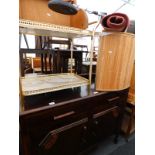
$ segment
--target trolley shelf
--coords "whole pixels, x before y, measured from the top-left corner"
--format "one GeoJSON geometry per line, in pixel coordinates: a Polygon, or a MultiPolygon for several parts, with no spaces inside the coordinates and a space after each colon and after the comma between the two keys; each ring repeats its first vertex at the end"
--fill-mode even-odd
{"type": "MultiPolygon", "coordinates": [[[[71,73],[64,73],[62,74],[54,74],[38,75],[33,77],[29,77],[25,76],[26,77],[20,77],[21,92],[22,96],[28,96],[40,94],[50,92],[71,88],[78,87],[85,85],[89,85],[91,83],[90,77],[89,80],[75,74],[71,73]]],[[[58,25],[54,24],[39,22],[30,20],[20,19],[19,22],[19,33],[22,34],[29,34],[37,36],[48,36],[64,38],[68,38],[72,40],[75,38],[85,37],[89,37],[93,38],[94,36],[93,31],[80,29],[78,28],[71,27],[58,25]]],[[[99,33],[95,33],[96,36],[99,33]]],[[[73,49],[72,45],[70,49],[73,49]]],[[[92,43],[92,38],[91,41],[92,43]]]]}
{"type": "Polygon", "coordinates": [[[29,20],[21,19],[19,21],[19,29],[20,33],[25,34],[37,35],[42,36],[50,36],[55,37],[70,38],[74,38],[83,37],[92,36],[92,31],[80,29],[79,28],[75,28],[71,27],[58,25],[54,24],[45,23],[33,21],[29,20]]]}
{"type": "Polygon", "coordinates": [[[63,73],[59,74],[48,74],[44,75],[28,76],[22,77],[20,78],[22,86],[22,92],[23,96],[28,96],[40,94],[50,92],[66,89],[71,88],[80,87],[78,86],[88,85],[89,83],[88,79],[86,79],[82,77],[72,73],[63,73]]]}

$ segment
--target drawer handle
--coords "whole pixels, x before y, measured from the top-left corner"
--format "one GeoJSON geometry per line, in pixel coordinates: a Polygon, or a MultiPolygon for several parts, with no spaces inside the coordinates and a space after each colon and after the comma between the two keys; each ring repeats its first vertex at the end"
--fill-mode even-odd
{"type": "Polygon", "coordinates": [[[115,97],[107,100],[110,102],[111,102],[115,100],[120,99],[120,97],[115,97]]]}
{"type": "Polygon", "coordinates": [[[54,120],[61,119],[61,118],[69,116],[75,114],[75,111],[69,111],[71,112],[67,112],[67,113],[56,116],[54,116],[54,120]]]}
{"type": "Polygon", "coordinates": [[[85,126],[82,128],[86,131],[87,130],[87,126],[85,126]]]}
{"type": "Polygon", "coordinates": [[[114,107],[109,109],[95,114],[94,113],[93,118],[97,118],[102,116],[109,112],[114,110],[118,108],[118,106],[116,106],[114,107]]]}
{"type": "Polygon", "coordinates": [[[98,125],[98,121],[94,121],[94,124],[97,125],[98,125]]]}

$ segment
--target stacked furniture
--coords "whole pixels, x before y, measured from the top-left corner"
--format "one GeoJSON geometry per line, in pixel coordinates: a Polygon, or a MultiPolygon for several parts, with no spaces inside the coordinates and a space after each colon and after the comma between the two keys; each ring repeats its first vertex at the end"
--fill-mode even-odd
{"type": "MultiPolygon", "coordinates": [[[[37,75],[33,77],[20,77],[20,93],[21,97],[20,124],[21,149],[24,155],[47,155],[52,154],[56,155],[63,154],[74,155],[84,151],[96,144],[96,142],[109,136],[115,134],[115,141],[117,141],[121,128],[122,117],[128,94],[128,89],[114,92],[96,92],[94,81],[90,83],[89,79],[78,76],[72,73],[67,74],[46,75],[37,75]],[[50,82],[54,77],[56,82],[50,82]]],[[[47,35],[71,38],[83,36],[87,36],[92,37],[92,33],[86,30],[76,29],[49,24],[45,24],[24,20],[20,20],[20,33],[37,35],[35,34],[47,35]]]]}
{"type": "Polygon", "coordinates": [[[64,90],[35,95],[27,96],[24,97],[24,106],[21,105],[20,120],[20,130],[22,149],[24,155],[52,155],[58,155],[62,154],[73,155],[81,153],[93,147],[99,140],[107,138],[108,136],[115,135],[115,140],[116,142],[120,132],[121,127],[121,123],[125,104],[127,99],[128,89],[120,91],[114,92],[96,92],[93,83],[90,90],[89,85],[78,87],[73,89],[71,88],[64,90]]]}
{"type": "MultiPolygon", "coordinates": [[[[21,151],[23,155],[60,155],[64,154],[69,155],[83,154],[87,150],[95,145],[99,141],[108,137],[108,136],[115,135],[114,139],[116,143],[121,129],[122,120],[129,90],[128,85],[120,90],[110,91],[96,89],[96,79],[92,77],[92,63],[94,36],[99,34],[84,29],[89,25],[81,21],[82,25],[73,25],[78,23],[75,17],[64,16],[64,18],[60,19],[60,15],[47,9],[47,0],[40,0],[36,2],[35,0],[20,0],[20,18],[24,18],[19,20],[19,30],[20,34],[28,34],[36,36],[42,36],[66,38],[70,38],[70,50],[71,64],[70,73],[62,74],[49,74],[28,76],[24,76],[21,69],[22,67],[22,62],[20,62],[20,72],[21,70],[20,78],[20,114],[19,118],[20,122],[20,140],[21,151]],[[75,57],[74,50],[73,39],[81,37],[91,37],[91,46],[89,76],[83,77],[73,73],[72,59],[75,57]],[[39,16],[36,10],[38,10],[41,8],[39,16]],[[54,15],[54,18],[50,18],[54,15]],[[43,23],[42,20],[46,20],[43,23]]],[[[20,60],[22,60],[22,56],[28,51],[31,53],[35,52],[42,55],[42,59],[45,63],[42,67],[42,72],[47,72],[47,67],[51,68],[46,64],[47,54],[53,54],[51,49],[20,49],[20,60]]],[[[78,16],[80,17],[82,13],[79,12],[78,16]]],[[[57,51],[53,52],[58,55],[57,51]]]]}

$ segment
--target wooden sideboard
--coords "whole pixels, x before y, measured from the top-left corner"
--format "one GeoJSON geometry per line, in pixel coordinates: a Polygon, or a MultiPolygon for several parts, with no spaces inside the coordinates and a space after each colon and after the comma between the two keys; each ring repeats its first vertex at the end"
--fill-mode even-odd
{"type": "Polygon", "coordinates": [[[96,143],[96,142],[109,136],[115,134],[115,141],[117,141],[118,136],[120,132],[122,119],[122,115],[123,115],[128,93],[128,89],[112,92],[96,92],[94,83],[90,86],[84,86],[63,90],[37,95],[24,97],[24,103],[21,107],[20,116],[19,115],[20,125],[20,135],[21,149],[22,155],[64,155],[62,154],[71,155],[75,155],[85,150],[96,143]]]}

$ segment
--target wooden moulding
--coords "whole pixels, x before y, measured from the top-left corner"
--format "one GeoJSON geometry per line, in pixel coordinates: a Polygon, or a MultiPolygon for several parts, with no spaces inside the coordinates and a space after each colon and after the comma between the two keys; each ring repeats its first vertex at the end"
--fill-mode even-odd
{"type": "Polygon", "coordinates": [[[128,95],[128,102],[132,104],[135,104],[135,63],[134,65],[131,79],[130,87],[128,95]]]}
{"type": "Polygon", "coordinates": [[[128,88],[130,85],[131,77],[133,69],[134,60],[135,52],[134,46],[135,46],[134,38],[135,38],[133,34],[118,32],[114,32],[112,33],[102,37],[100,37],[100,41],[98,58],[97,62],[96,79],[96,90],[99,91],[113,91],[122,90],[128,88]]]}
{"type": "MultiPolygon", "coordinates": [[[[34,21],[47,23],[51,24],[55,24],[60,25],[73,27],[82,29],[86,29],[88,26],[88,19],[87,15],[85,11],[81,9],[79,11],[76,15],[65,15],[55,12],[48,8],[48,1],[50,0],[19,0],[19,18],[21,19],[30,20],[34,21]]],[[[76,4],[76,1],[75,2],[76,4]]]]}

